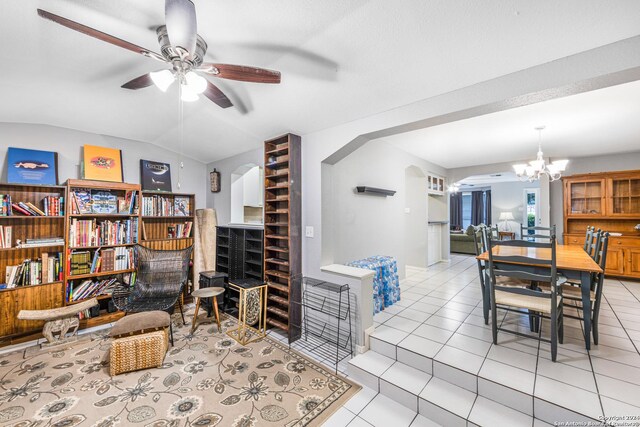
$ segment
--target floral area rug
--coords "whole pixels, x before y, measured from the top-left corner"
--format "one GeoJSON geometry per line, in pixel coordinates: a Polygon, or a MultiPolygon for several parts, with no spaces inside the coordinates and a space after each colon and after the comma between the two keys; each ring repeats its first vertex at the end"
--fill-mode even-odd
{"type": "MultiPolygon", "coordinates": [[[[319,426],[358,390],[358,386],[270,338],[242,346],[210,324],[201,324],[192,335],[189,326],[174,320],[175,347],[170,347],[161,368],[145,370],[109,377],[108,356],[110,341],[106,330],[82,339],[65,348],[37,351],[25,350],[0,356],[0,425],[17,427],[128,426],[223,426],[242,427],[265,426],[319,426]]],[[[223,332],[236,326],[235,320],[226,319],[223,323],[223,332]]]]}

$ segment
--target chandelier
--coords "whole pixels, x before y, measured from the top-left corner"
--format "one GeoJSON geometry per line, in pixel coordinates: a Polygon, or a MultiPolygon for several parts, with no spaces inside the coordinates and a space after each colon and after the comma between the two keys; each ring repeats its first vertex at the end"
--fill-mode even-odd
{"type": "Polygon", "coordinates": [[[527,181],[532,182],[538,180],[546,174],[551,182],[560,179],[561,175],[565,170],[569,160],[556,160],[549,164],[544,161],[541,145],[541,134],[545,127],[543,126],[534,128],[539,132],[538,150],[536,160],[532,160],[527,164],[519,164],[513,165],[516,174],[521,181],[527,181]]]}

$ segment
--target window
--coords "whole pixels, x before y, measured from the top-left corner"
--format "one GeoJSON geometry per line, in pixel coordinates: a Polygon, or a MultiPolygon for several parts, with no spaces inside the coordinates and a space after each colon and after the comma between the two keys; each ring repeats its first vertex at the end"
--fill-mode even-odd
{"type": "Polygon", "coordinates": [[[462,195],[462,228],[467,229],[471,223],[471,192],[463,192],[462,195]]]}

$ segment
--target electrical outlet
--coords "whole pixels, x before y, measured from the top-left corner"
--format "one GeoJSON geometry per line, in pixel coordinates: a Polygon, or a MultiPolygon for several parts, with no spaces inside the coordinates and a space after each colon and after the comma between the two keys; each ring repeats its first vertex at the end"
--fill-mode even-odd
{"type": "Polygon", "coordinates": [[[406,214],[410,214],[411,210],[409,207],[405,207],[404,209],[404,213],[406,214]]]}
{"type": "Polygon", "coordinates": [[[306,226],[305,231],[305,236],[309,238],[313,238],[314,236],[314,227],[312,226],[306,226]]]}

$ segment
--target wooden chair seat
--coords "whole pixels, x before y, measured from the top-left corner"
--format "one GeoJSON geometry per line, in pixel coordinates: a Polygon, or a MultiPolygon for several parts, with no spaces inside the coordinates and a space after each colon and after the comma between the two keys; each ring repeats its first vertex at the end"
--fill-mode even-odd
{"type": "MultiPolygon", "coordinates": [[[[582,296],[580,287],[574,286],[570,284],[566,283],[562,285],[562,289],[563,297],[574,300],[581,300],[582,296]]],[[[539,284],[539,288],[543,291],[548,292],[550,291],[550,286],[547,282],[542,284],[539,284]]],[[[590,291],[590,299],[592,302],[596,300],[596,291],[590,291]]]]}
{"type": "Polygon", "coordinates": [[[502,286],[513,287],[519,287],[528,288],[531,286],[531,282],[526,280],[517,279],[504,276],[496,276],[496,285],[502,286]]]}
{"type": "MultiPolygon", "coordinates": [[[[529,295],[525,295],[496,290],[495,293],[495,303],[498,305],[528,309],[532,311],[539,312],[547,314],[551,314],[551,299],[542,298],[529,295]]],[[[558,297],[558,304],[562,305],[562,299],[558,297]]]]}

